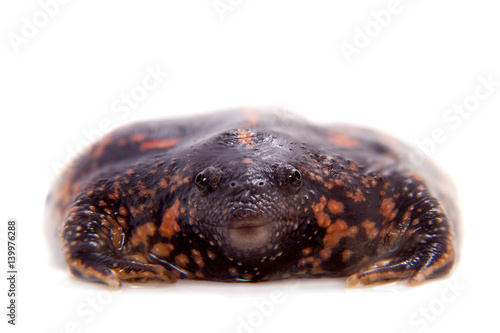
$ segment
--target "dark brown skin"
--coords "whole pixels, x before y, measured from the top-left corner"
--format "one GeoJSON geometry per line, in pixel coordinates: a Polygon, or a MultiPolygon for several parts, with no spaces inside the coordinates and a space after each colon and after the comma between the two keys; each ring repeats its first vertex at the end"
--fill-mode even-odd
{"type": "Polygon", "coordinates": [[[369,130],[346,126],[315,126],[295,116],[256,110],[243,110],[184,119],[141,123],[120,129],[110,134],[70,167],[61,178],[51,198],[54,207],[62,218],[61,238],[66,262],[72,275],[116,287],[123,281],[157,279],[173,282],[177,279],[194,279],[231,282],[240,281],[254,282],[290,278],[319,277],[348,277],[347,286],[408,279],[411,285],[449,273],[455,258],[455,227],[458,214],[452,199],[453,187],[429,162],[416,166],[404,162],[410,149],[393,139],[369,130]]]}

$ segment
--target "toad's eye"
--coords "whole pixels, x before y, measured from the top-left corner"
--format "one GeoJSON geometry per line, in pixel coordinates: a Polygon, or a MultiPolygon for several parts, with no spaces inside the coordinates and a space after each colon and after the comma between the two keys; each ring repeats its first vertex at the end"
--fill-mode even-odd
{"type": "Polygon", "coordinates": [[[208,193],[217,187],[221,176],[221,171],[212,167],[208,167],[196,175],[195,179],[195,183],[197,188],[203,195],[208,193]]]}
{"type": "Polygon", "coordinates": [[[289,183],[293,188],[298,189],[302,184],[302,177],[301,173],[297,170],[296,169],[292,169],[289,171],[288,178],[289,183]]]}
{"type": "Polygon", "coordinates": [[[278,182],[281,188],[291,194],[294,194],[298,192],[302,185],[304,180],[302,174],[295,167],[285,164],[281,164],[283,165],[276,166],[276,173],[278,182]]]}
{"type": "Polygon", "coordinates": [[[201,190],[207,189],[206,188],[209,182],[209,180],[207,176],[204,172],[199,172],[195,179],[195,180],[197,187],[201,190]]]}

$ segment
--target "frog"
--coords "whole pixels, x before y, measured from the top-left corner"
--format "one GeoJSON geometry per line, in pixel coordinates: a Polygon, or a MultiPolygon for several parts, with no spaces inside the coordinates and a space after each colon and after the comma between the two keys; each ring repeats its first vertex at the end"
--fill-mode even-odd
{"type": "Polygon", "coordinates": [[[416,149],[391,136],[366,127],[343,124],[318,124],[286,111],[269,108],[242,108],[192,116],[139,122],[117,128],[105,136],[69,165],[58,178],[48,199],[54,217],[51,222],[59,237],[61,253],[71,275],[79,279],[100,282],[116,289],[128,282],[195,280],[222,282],[259,282],[287,279],[318,278],[344,278],[347,287],[366,286],[406,281],[408,285],[415,286],[431,279],[448,276],[455,263],[459,213],[454,184],[428,157],[417,161],[409,158],[416,149]]]}

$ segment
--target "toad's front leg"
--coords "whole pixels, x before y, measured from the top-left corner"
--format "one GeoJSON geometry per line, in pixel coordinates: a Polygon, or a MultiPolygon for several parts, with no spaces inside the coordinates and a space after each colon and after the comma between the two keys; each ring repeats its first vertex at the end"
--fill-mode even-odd
{"type": "MultiPolygon", "coordinates": [[[[144,254],[139,251],[134,251],[126,244],[134,241],[133,236],[130,241],[126,239],[126,235],[130,233],[124,218],[108,207],[99,206],[83,197],[77,200],[68,213],[64,223],[62,234],[65,259],[69,269],[74,276],[93,281],[102,282],[112,287],[119,287],[122,281],[129,280],[162,280],[174,283],[176,279],[171,271],[167,270],[164,266],[151,263],[144,254]]],[[[136,238],[144,237],[144,242],[148,236],[148,230],[142,230],[142,232],[134,234],[136,238]]]]}
{"type": "MultiPolygon", "coordinates": [[[[347,285],[352,287],[360,284],[365,285],[407,279],[410,285],[416,285],[428,279],[443,276],[450,271],[455,261],[454,240],[454,233],[451,223],[457,221],[451,221],[438,200],[426,191],[423,185],[419,185],[414,191],[407,193],[406,200],[401,200],[401,204],[392,208],[387,214],[390,218],[385,221],[384,227],[381,231],[378,245],[379,259],[348,278],[347,285]]],[[[383,201],[382,205],[386,205],[388,201],[383,201]]],[[[382,206],[383,210],[388,208],[382,206]]]]}

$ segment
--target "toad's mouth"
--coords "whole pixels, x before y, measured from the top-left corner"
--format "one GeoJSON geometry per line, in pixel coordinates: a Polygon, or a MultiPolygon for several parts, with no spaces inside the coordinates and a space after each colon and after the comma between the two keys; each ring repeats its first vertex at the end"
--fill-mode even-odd
{"type": "Polygon", "coordinates": [[[272,237],[273,223],[263,218],[257,217],[256,218],[238,219],[233,221],[227,226],[226,233],[227,240],[233,248],[243,251],[249,251],[261,249],[266,249],[272,237]]]}
{"type": "Polygon", "coordinates": [[[265,226],[271,223],[271,222],[263,218],[259,217],[254,218],[238,219],[231,222],[228,226],[229,229],[233,229],[252,228],[256,228],[260,227],[265,226]]]}

